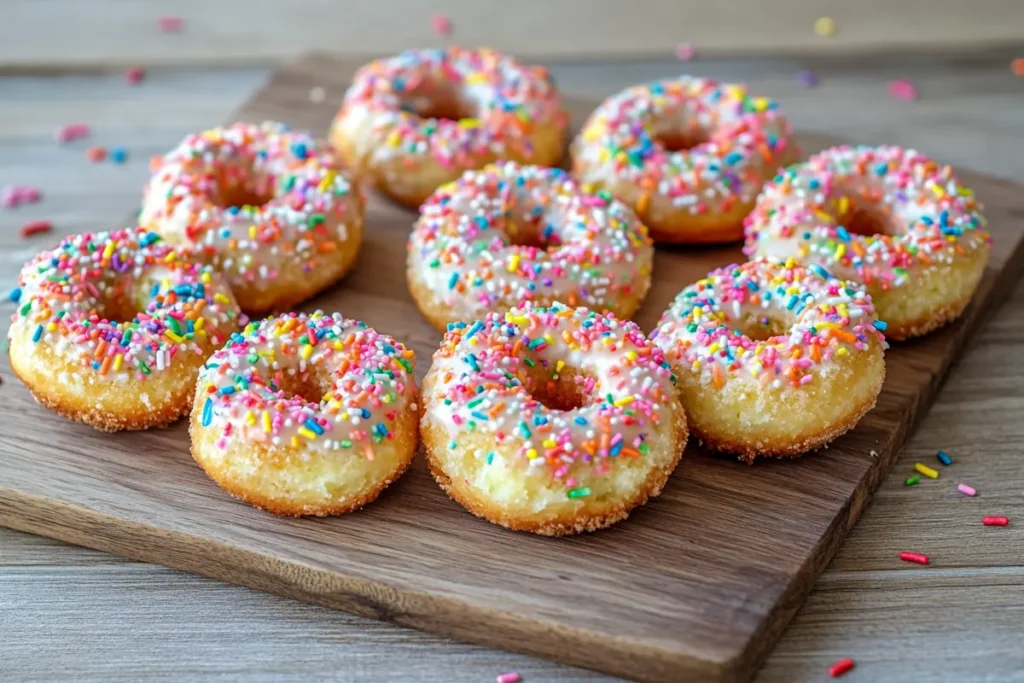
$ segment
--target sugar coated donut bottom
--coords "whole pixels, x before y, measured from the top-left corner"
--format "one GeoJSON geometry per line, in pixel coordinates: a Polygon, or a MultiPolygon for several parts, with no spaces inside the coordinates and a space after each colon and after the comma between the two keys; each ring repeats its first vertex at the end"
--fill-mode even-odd
{"type": "Polygon", "coordinates": [[[436,352],[424,383],[421,433],[429,469],[443,490],[472,513],[504,527],[546,535],[574,534],[612,525],[661,491],[683,452],[687,438],[686,417],[675,395],[673,376],[661,353],[634,324],[582,309],[556,304],[549,308],[523,307],[470,324],[455,323],[436,352]]]}
{"type": "Polygon", "coordinates": [[[66,238],[54,250],[41,253],[24,267],[15,295],[18,305],[9,332],[11,366],[39,403],[64,416],[103,431],[138,430],[167,425],[188,413],[197,371],[211,352],[222,344],[239,325],[239,310],[229,288],[213,270],[187,261],[145,229],[87,233],[66,238]]]}
{"type": "Polygon", "coordinates": [[[351,182],[329,145],[302,131],[293,131],[281,123],[265,122],[260,124],[240,123],[187,136],[178,147],[153,162],[139,220],[193,257],[213,265],[226,276],[243,310],[254,314],[285,310],[331,286],[351,269],[360,249],[363,227],[364,197],[358,185],[351,182]]]}
{"type": "Polygon", "coordinates": [[[482,167],[499,159],[546,166],[556,165],[562,157],[568,117],[560,105],[558,94],[544,67],[524,65],[491,49],[414,50],[370,63],[358,72],[330,129],[329,139],[348,164],[388,197],[415,209],[437,188],[458,178],[463,171],[482,167]]]}
{"type": "Polygon", "coordinates": [[[709,447],[735,453],[748,463],[761,456],[796,456],[824,445],[853,427],[874,405],[885,377],[883,324],[877,321],[871,301],[860,286],[827,277],[820,267],[805,268],[794,264],[758,260],[716,270],[681,292],[650,335],[676,370],[678,390],[693,432],[709,447]]]}
{"type": "Polygon", "coordinates": [[[764,182],[781,167],[799,159],[799,148],[790,138],[790,126],[772,99],[750,96],[744,86],[718,83],[704,78],[682,77],[627,88],[607,99],[591,115],[572,145],[573,175],[588,189],[603,189],[635,209],[657,243],[722,243],[742,240],[744,217],[748,214],[764,182]]]}
{"type": "Polygon", "coordinates": [[[987,263],[991,243],[980,208],[971,191],[960,185],[948,166],[942,166],[918,152],[897,147],[840,146],[814,155],[807,162],[787,168],[766,186],[747,222],[747,254],[780,258],[794,257],[804,263],[819,265],[838,277],[864,283],[880,318],[887,323],[886,337],[900,340],[925,334],[957,318],[973,296],[987,263]]]}
{"type": "Polygon", "coordinates": [[[202,367],[196,387],[190,429],[193,458],[216,483],[236,497],[272,513],[289,516],[342,514],[371,502],[409,467],[417,445],[417,391],[413,373],[413,351],[359,322],[318,311],[310,315],[292,313],[250,324],[241,334],[237,334],[202,367]]]}
{"type": "Polygon", "coordinates": [[[524,300],[541,306],[560,301],[609,312],[624,320],[634,315],[650,287],[654,250],[645,227],[626,206],[608,196],[584,193],[563,170],[505,162],[463,174],[457,182],[439,188],[424,204],[409,239],[406,270],[409,289],[421,312],[441,332],[450,322],[479,320],[492,311],[505,311],[524,300]]]}

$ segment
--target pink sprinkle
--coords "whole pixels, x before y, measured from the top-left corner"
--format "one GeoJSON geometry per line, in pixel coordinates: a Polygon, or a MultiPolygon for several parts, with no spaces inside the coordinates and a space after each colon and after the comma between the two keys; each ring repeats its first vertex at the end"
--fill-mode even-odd
{"type": "Polygon", "coordinates": [[[1009,525],[1009,519],[1004,516],[994,516],[988,515],[982,517],[982,523],[986,526],[1005,526],[1009,525]]]}
{"type": "Polygon", "coordinates": [[[137,85],[142,83],[146,75],[145,70],[140,67],[132,67],[125,71],[125,80],[131,85],[137,85]]]}
{"type": "Polygon", "coordinates": [[[957,486],[958,491],[968,496],[972,497],[977,495],[976,489],[966,484],[961,483],[957,486]]]}
{"type": "Polygon", "coordinates": [[[893,98],[905,101],[913,101],[918,99],[918,95],[915,86],[908,80],[903,79],[890,82],[888,85],[888,93],[893,98]]]}
{"type": "Polygon", "coordinates": [[[441,36],[446,37],[451,34],[452,25],[451,21],[446,15],[437,14],[432,16],[431,21],[431,25],[434,31],[441,36]]]}
{"type": "Polygon", "coordinates": [[[927,555],[921,553],[911,552],[901,552],[899,556],[902,561],[911,562],[923,565],[929,565],[929,559],[927,555]]]}
{"type": "Polygon", "coordinates": [[[498,675],[496,679],[496,683],[517,683],[521,680],[521,676],[516,672],[509,672],[502,674],[498,675]]]}
{"type": "Polygon", "coordinates": [[[184,22],[182,18],[175,16],[158,16],[156,21],[159,29],[162,33],[174,33],[179,32],[183,29],[184,22]]]}
{"type": "Polygon", "coordinates": [[[58,143],[64,143],[86,137],[90,134],[90,127],[86,124],[77,123],[73,124],[67,124],[58,129],[56,136],[58,143]]]}
{"type": "Polygon", "coordinates": [[[18,185],[11,185],[0,188],[0,205],[6,208],[15,208],[23,204],[28,204],[37,202],[41,198],[41,194],[40,190],[32,186],[18,185]]]}
{"type": "Polygon", "coordinates": [[[685,62],[691,61],[695,57],[696,53],[694,46],[690,43],[680,43],[676,48],[675,53],[678,60],[685,62]]]}

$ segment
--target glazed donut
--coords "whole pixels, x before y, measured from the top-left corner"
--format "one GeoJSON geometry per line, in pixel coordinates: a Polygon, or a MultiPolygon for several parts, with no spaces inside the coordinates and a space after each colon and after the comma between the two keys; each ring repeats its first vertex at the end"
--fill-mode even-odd
{"type": "Polygon", "coordinates": [[[780,167],[797,160],[800,153],[790,137],[790,126],[773,100],[748,95],[745,86],[724,84],[705,79],[685,76],[628,88],[604,101],[591,115],[572,145],[573,174],[580,182],[607,191],[634,208],[657,243],[721,243],[741,240],[743,232],[742,224],[764,182],[780,167]]]}
{"type": "Polygon", "coordinates": [[[820,265],[836,276],[863,283],[881,318],[887,323],[886,337],[900,340],[924,334],[957,318],[973,295],[987,262],[991,240],[973,193],[959,184],[949,166],[942,166],[918,152],[890,146],[839,146],[814,155],[807,162],[786,169],[766,186],[746,224],[746,253],[779,258],[795,257],[802,262],[820,265]]]}
{"type": "Polygon", "coordinates": [[[550,308],[527,306],[493,314],[472,324],[455,323],[446,335],[424,382],[421,430],[428,466],[441,488],[473,514],[508,528],[546,535],[564,535],[599,529],[625,518],[634,507],[659,494],[678,461],[687,441],[686,417],[675,396],[674,379],[663,355],[633,323],[556,303],[550,308]]]}
{"type": "Polygon", "coordinates": [[[457,182],[438,189],[421,208],[421,215],[410,236],[407,255],[407,280],[416,305],[436,328],[444,332],[448,323],[458,321],[472,322],[492,311],[504,311],[524,300],[547,306],[556,300],[610,312],[626,320],[638,309],[650,286],[654,251],[646,229],[627,207],[607,196],[584,194],[565,171],[506,162],[477,171],[467,171],[457,182]]]}
{"type": "Polygon", "coordinates": [[[39,403],[62,415],[104,431],[137,430],[170,424],[189,411],[197,371],[209,354],[224,343],[240,324],[238,307],[226,283],[210,267],[195,265],[161,242],[159,236],[142,228],[112,232],[87,233],[65,238],[54,250],[41,253],[25,266],[12,298],[19,304],[8,333],[11,366],[39,403]]]}
{"type": "Polygon", "coordinates": [[[372,180],[379,191],[412,208],[419,206],[437,187],[457,179],[465,170],[480,168],[498,159],[550,166],[561,160],[568,116],[561,108],[557,91],[543,66],[528,66],[491,49],[410,50],[364,66],[357,74],[330,129],[330,139],[347,163],[372,180]]]}
{"type": "Polygon", "coordinates": [[[712,271],[707,277],[682,290],[650,336],[675,369],[680,396],[694,434],[710,447],[738,454],[743,461],[751,462],[758,456],[795,456],[822,446],[852,428],[875,403],[885,375],[883,325],[878,322],[869,296],[859,286],[832,278],[819,267],[757,260],[712,271]]]}
{"type": "Polygon", "coordinates": [[[291,313],[251,324],[208,360],[199,373],[190,428],[193,458],[216,483],[237,498],[275,514],[291,516],[342,514],[371,502],[410,465],[417,443],[417,391],[413,374],[413,351],[362,323],[317,311],[311,315],[291,313]]]}
{"type": "Polygon", "coordinates": [[[244,311],[255,314],[285,309],[313,296],[338,280],[351,268],[359,250],[363,226],[364,197],[339,166],[330,147],[305,133],[291,131],[285,124],[266,122],[259,124],[238,123],[186,137],[178,147],[151,164],[151,177],[146,187],[140,221],[170,242],[222,270],[244,311]]]}

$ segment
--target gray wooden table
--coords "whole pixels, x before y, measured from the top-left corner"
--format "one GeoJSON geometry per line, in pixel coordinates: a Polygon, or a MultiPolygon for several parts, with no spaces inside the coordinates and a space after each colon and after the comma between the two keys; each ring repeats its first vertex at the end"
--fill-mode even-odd
{"type": "MultiPolygon", "coordinates": [[[[950,379],[935,407],[768,661],[759,681],[822,681],[833,661],[852,656],[858,664],[849,681],[1024,681],[1024,419],[1024,285],[989,323],[950,379]],[[956,464],[939,479],[908,489],[901,484],[916,460],[934,464],[939,447],[951,453],[956,464]],[[927,552],[934,562],[928,569],[898,562],[899,551],[927,552]],[[1005,530],[980,527],[981,514],[1004,514],[1014,521],[1005,530]],[[975,485],[981,497],[967,501],[954,492],[959,480],[975,485]]],[[[407,630],[28,535],[0,529],[0,681],[59,680],[129,681],[182,680],[491,681],[499,673],[517,669],[526,681],[611,680],[594,673],[407,630]]],[[[120,75],[0,78],[0,184],[40,185],[46,196],[41,204],[0,212],[0,291],[11,284],[22,261],[57,239],[56,233],[27,240],[17,237],[18,226],[35,217],[53,221],[57,234],[114,227],[138,200],[149,157],[166,150],[185,134],[218,123],[267,75],[265,69],[213,69],[152,72],[142,87],[127,87],[120,75]],[[87,144],[126,147],[131,156],[125,165],[88,163],[83,152],[87,144]],[[52,138],[56,127],[74,120],[93,125],[88,142],[59,147],[52,138]]],[[[816,68],[823,82],[815,91],[801,88],[795,74],[807,65],[780,61],[695,62],[686,67],[695,74],[746,81],[779,98],[799,129],[845,135],[861,142],[912,145],[943,160],[1009,178],[1024,179],[1024,79],[1012,77],[1006,56],[977,60],[879,60],[873,65],[849,66],[837,60],[816,68]],[[911,78],[922,96],[919,102],[899,102],[886,95],[887,80],[911,78]]],[[[553,72],[566,91],[598,97],[630,83],[679,72],[679,63],[554,66],[553,72]]]]}

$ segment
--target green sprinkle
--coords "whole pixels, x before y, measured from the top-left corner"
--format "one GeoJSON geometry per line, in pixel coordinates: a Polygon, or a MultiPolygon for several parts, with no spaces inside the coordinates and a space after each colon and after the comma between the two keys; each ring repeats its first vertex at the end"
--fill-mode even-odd
{"type": "Polygon", "coordinates": [[[341,439],[340,444],[343,448],[351,448],[353,444],[354,443],[350,440],[342,440],[341,439]]]}
{"type": "Polygon", "coordinates": [[[573,499],[589,496],[591,494],[591,490],[585,487],[583,488],[578,488],[570,489],[567,493],[568,498],[573,499]]]}
{"type": "Polygon", "coordinates": [[[904,486],[911,486],[919,484],[920,480],[920,476],[915,475],[908,478],[904,481],[904,486]]]}
{"type": "Polygon", "coordinates": [[[143,374],[147,375],[151,374],[151,370],[150,369],[146,364],[145,362],[141,361],[140,360],[139,364],[143,374]]]}

